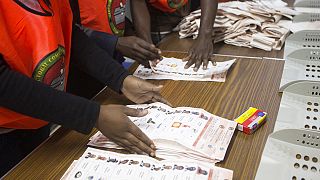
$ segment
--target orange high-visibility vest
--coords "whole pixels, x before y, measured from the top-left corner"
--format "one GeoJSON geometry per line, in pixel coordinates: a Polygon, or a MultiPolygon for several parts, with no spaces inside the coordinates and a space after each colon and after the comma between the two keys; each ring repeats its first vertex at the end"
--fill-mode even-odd
{"type": "MultiPolygon", "coordinates": [[[[11,69],[59,90],[65,90],[70,57],[72,26],[72,14],[68,0],[50,0],[51,4],[47,5],[43,0],[35,0],[31,1],[19,0],[14,1],[10,0],[0,0],[0,53],[8,65],[11,69]]],[[[4,128],[25,129],[34,129],[39,128],[47,124],[47,122],[17,113],[6,108],[0,107],[0,127],[4,128]]],[[[19,101],[18,96],[16,100],[19,101]]]]}
{"type": "Polygon", "coordinates": [[[181,7],[185,5],[188,1],[189,0],[149,0],[150,5],[164,12],[174,13],[172,12],[174,12],[181,7]]]}
{"type": "Polygon", "coordinates": [[[81,20],[81,24],[86,27],[93,29],[93,30],[105,32],[119,36],[123,36],[125,27],[125,10],[126,0],[78,0],[81,20]]]}

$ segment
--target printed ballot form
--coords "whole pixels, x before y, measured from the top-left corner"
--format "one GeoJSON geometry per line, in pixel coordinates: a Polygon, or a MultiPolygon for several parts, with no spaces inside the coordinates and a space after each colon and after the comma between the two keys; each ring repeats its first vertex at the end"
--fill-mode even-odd
{"type": "MultiPolygon", "coordinates": [[[[193,161],[198,161],[211,163],[215,163],[223,160],[230,142],[234,133],[237,123],[214,115],[200,108],[180,107],[176,108],[172,108],[162,103],[157,102],[157,103],[138,105],[129,105],[130,108],[143,109],[148,110],[148,114],[143,117],[129,117],[131,121],[139,127],[147,136],[153,140],[157,148],[156,153],[157,157],[165,159],[181,159],[193,161]]],[[[110,141],[99,132],[91,138],[91,139],[88,145],[92,146],[110,148],[121,148],[110,141]]]]}
{"type": "Polygon", "coordinates": [[[197,81],[208,81],[225,82],[228,69],[233,65],[236,60],[234,59],[228,61],[220,62],[216,62],[214,66],[210,61],[206,70],[204,70],[201,66],[196,73],[192,67],[185,69],[184,66],[188,63],[181,60],[182,59],[174,58],[168,58],[164,57],[155,67],[151,65],[151,69],[146,68],[142,65],[139,66],[134,73],[134,76],[144,79],[169,79],[174,80],[197,81]]]}
{"type": "Polygon", "coordinates": [[[116,153],[92,148],[88,148],[84,153],[65,174],[62,179],[72,179],[74,180],[79,179],[102,180],[142,180],[146,179],[155,180],[231,180],[233,175],[233,171],[207,164],[202,164],[180,161],[159,161],[150,157],[141,155],[129,155],[116,153]]]}

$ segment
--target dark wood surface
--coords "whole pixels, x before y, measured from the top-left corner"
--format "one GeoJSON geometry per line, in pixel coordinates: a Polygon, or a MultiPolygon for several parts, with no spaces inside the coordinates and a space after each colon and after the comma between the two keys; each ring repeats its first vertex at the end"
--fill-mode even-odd
{"type": "MultiPolygon", "coordinates": [[[[278,92],[284,62],[263,58],[237,58],[237,63],[229,70],[226,83],[174,81],[168,80],[152,81],[157,84],[163,84],[164,87],[161,93],[166,98],[175,106],[183,106],[200,107],[216,115],[230,119],[234,119],[251,106],[259,108],[268,113],[268,122],[265,124],[252,135],[248,135],[236,131],[229,147],[224,161],[216,165],[234,170],[234,180],[238,179],[249,180],[253,179],[257,170],[262,152],[268,135],[272,132],[280,102],[280,95],[278,92]]],[[[63,129],[59,129],[56,133],[13,169],[4,179],[59,179],[67,169],[73,160],[78,159],[85,150],[89,138],[94,132],[89,135],[83,135],[74,131],[63,129]]],[[[130,102],[123,97],[117,95],[109,90],[107,90],[97,96],[95,99],[103,104],[116,103],[126,104],[130,102]]],[[[164,53],[164,55],[181,58],[187,55],[184,53],[164,53]]],[[[221,61],[230,59],[233,57],[221,56],[216,56],[216,60],[221,61]]]]}

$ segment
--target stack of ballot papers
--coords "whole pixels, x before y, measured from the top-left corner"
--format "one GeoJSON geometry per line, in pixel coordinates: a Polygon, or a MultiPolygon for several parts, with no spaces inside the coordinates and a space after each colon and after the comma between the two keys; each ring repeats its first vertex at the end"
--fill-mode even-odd
{"type": "Polygon", "coordinates": [[[140,78],[145,79],[170,79],[174,80],[197,81],[208,81],[225,82],[228,69],[232,66],[236,60],[234,59],[228,61],[220,62],[216,62],[214,66],[210,61],[206,70],[204,70],[201,66],[196,73],[192,67],[185,69],[184,66],[188,63],[181,60],[182,59],[172,58],[164,58],[155,66],[151,66],[151,69],[145,68],[142,64],[137,68],[133,75],[140,78]]]}
{"type": "MultiPolygon", "coordinates": [[[[292,9],[288,8],[285,3],[280,0],[256,0],[252,1],[246,1],[242,2],[238,1],[232,1],[224,3],[219,3],[218,8],[218,12],[216,17],[212,34],[215,43],[223,41],[227,44],[235,45],[236,46],[252,48],[253,47],[265,50],[265,51],[278,50],[282,48],[284,42],[290,31],[288,29],[277,24],[284,16],[287,19],[292,19],[293,15],[297,15],[299,13],[292,9]]],[[[200,25],[201,10],[196,10],[182,20],[174,30],[179,31],[180,38],[192,37],[195,39],[198,37],[200,25]]]]}
{"type": "MultiPolygon", "coordinates": [[[[148,110],[148,114],[143,117],[129,117],[132,122],[136,125],[155,143],[156,149],[156,156],[163,159],[177,160],[182,159],[187,161],[196,162],[216,163],[223,160],[230,142],[233,136],[237,123],[214,115],[200,108],[181,107],[173,108],[158,102],[157,103],[137,105],[130,105],[127,107],[138,109],[144,109],[148,110]]],[[[88,145],[96,147],[113,148],[120,149],[121,147],[113,143],[105,137],[99,132],[91,138],[91,139],[88,145]]]]}
{"type": "Polygon", "coordinates": [[[99,180],[231,180],[233,175],[233,171],[226,169],[203,163],[196,163],[181,161],[170,161],[172,160],[159,161],[151,157],[139,155],[129,155],[106,151],[92,148],[88,148],[81,157],[72,164],[61,179],[62,180],[82,179],[99,180]]]}

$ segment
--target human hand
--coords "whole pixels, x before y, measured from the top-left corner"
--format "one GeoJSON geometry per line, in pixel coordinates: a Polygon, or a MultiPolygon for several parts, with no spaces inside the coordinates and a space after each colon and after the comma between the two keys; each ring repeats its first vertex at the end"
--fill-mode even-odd
{"type": "Polygon", "coordinates": [[[96,127],[101,131],[101,133],[117,144],[125,148],[132,153],[144,154],[146,153],[151,156],[155,156],[155,146],[153,142],[127,117],[129,116],[140,117],[144,116],[149,112],[146,110],[141,110],[129,108],[125,106],[121,105],[101,105],[99,117],[96,123],[96,127]]]}
{"type": "Polygon", "coordinates": [[[150,67],[149,62],[150,61],[154,61],[155,63],[159,62],[162,58],[160,49],[156,48],[153,44],[147,42],[135,36],[129,36],[127,37],[119,37],[117,42],[116,49],[124,55],[137,61],[147,67],[150,67]]]}
{"type": "Polygon", "coordinates": [[[126,77],[123,83],[122,92],[128,99],[136,103],[143,103],[148,101],[157,102],[161,102],[166,104],[171,105],[168,101],[161,96],[160,92],[163,86],[161,85],[155,85],[144,80],[131,75],[127,77],[126,77]]]}
{"type": "Polygon", "coordinates": [[[187,57],[182,60],[184,61],[188,61],[186,65],[185,64],[185,69],[187,69],[194,64],[195,64],[194,69],[194,71],[198,71],[198,70],[203,63],[203,69],[207,69],[207,68],[209,61],[212,61],[213,64],[215,64],[212,54],[213,54],[213,43],[211,38],[203,38],[199,37],[190,49],[187,57]]]}

